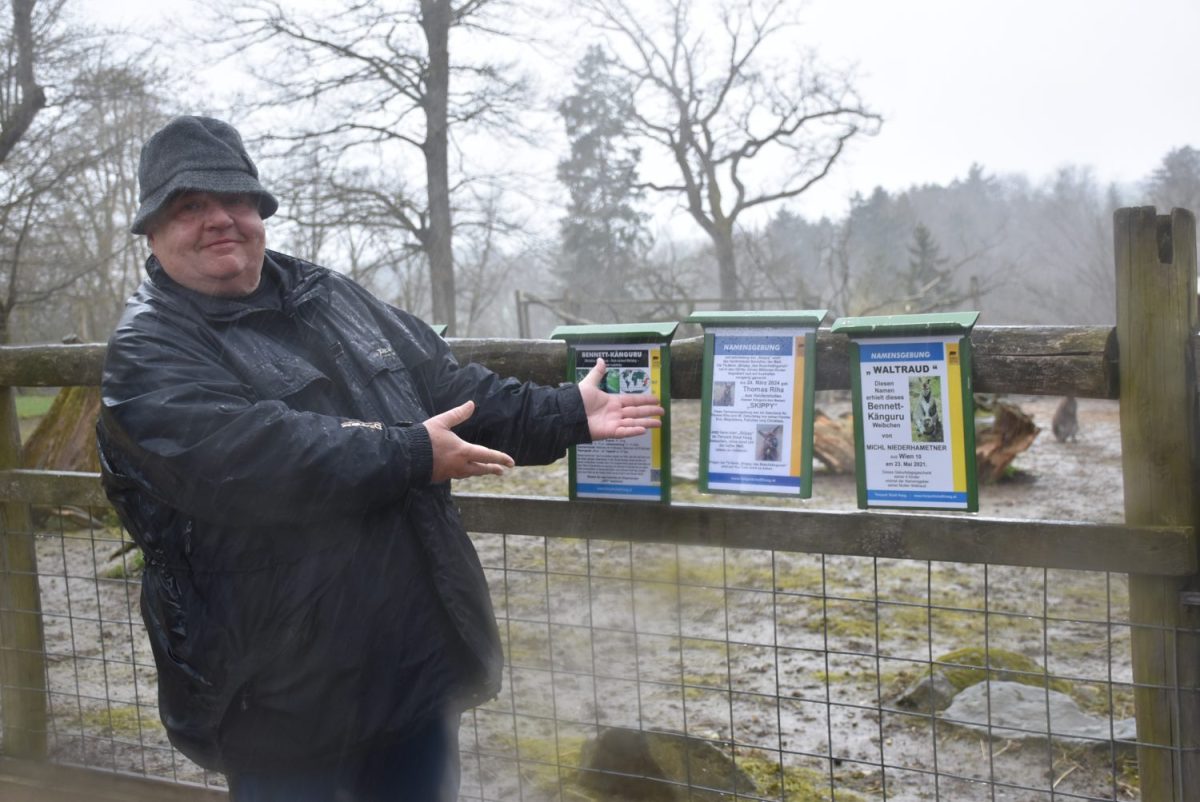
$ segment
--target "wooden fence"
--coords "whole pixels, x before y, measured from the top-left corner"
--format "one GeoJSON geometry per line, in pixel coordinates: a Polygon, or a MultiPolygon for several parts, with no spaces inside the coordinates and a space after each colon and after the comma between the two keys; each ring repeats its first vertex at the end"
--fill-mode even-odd
{"type": "MultiPolygon", "coordinates": [[[[1066,521],[1004,520],[959,514],[822,511],[701,505],[618,505],[539,498],[457,495],[469,531],[489,533],[703,545],[821,554],[1103,571],[1129,575],[1140,786],[1143,800],[1185,802],[1200,788],[1200,598],[1196,533],[1197,375],[1195,222],[1187,210],[1158,216],[1153,208],[1119,209],[1115,218],[1117,326],[977,327],[973,332],[975,392],[1074,396],[1120,400],[1126,519],[1123,525],[1066,521]]],[[[0,499],[5,524],[0,533],[0,624],[4,730],[0,772],[35,778],[46,751],[46,693],[36,557],[29,519],[29,505],[104,505],[96,475],[19,470],[14,388],[97,385],[105,351],[101,344],[0,348],[0,473],[0,499]]],[[[555,384],[564,373],[565,347],[558,341],[451,340],[459,360],[477,360],[504,374],[555,384]]],[[[849,388],[848,341],[823,330],[817,336],[817,389],[849,388]]],[[[677,398],[700,396],[701,340],[693,337],[673,344],[671,388],[677,398]]]]}

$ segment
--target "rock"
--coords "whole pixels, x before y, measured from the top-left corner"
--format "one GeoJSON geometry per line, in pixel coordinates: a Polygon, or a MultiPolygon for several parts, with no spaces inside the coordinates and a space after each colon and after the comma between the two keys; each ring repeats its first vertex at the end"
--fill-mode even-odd
{"type": "Polygon", "coordinates": [[[735,791],[740,797],[759,793],[753,782],[726,753],[708,741],[675,733],[651,732],[624,728],[606,728],[594,739],[588,741],[583,747],[578,776],[579,786],[602,793],[602,800],[652,800],[664,802],[675,800],[695,800],[699,802],[724,802],[732,799],[735,791]]]}
{"type": "Polygon", "coordinates": [[[1061,692],[1014,682],[993,681],[978,683],[961,692],[940,716],[942,721],[1003,739],[1044,739],[1051,735],[1055,740],[1084,744],[1107,743],[1111,741],[1136,741],[1136,719],[1113,720],[1085,713],[1072,698],[1061,692]]]}
{"type": "MultiPolygon", "coordinates": [[[[1040,689],[1047,683],[1045,670],[1035,661],[1019,653],[1001,649],[993,649],[987,652],[977,647],[968,647],[944,654],[936,658],[929,673],[915,682],[895,699],[898,706],[925,712],[931,712],[947,709],[960,691],[990,679],[1020,683],[1040,689]]],[[[1066,694],[1070,689],[1069,683],[1060,679],[1049,679],[1051,689],[1066,694]]]]}
{"type": "Polygon", "coordinates": [[[929,713],[945,709],[950,705],[958,691],[940,668],[934,668],[932,672],[915,682],[897,698],[896,704],[902,708],[929,713]]]}

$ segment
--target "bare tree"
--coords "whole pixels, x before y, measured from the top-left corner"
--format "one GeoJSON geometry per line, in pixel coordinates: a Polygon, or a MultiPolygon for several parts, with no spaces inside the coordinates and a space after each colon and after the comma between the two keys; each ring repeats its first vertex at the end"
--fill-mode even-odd
{"type": "Polygon", "coordinates": [[[106,55],[98,54],[87,59],[73,81],[70,111],[51,143],[57,160],[76,165],[55,187],[40,238],[39,250],[80,271],[82,276],[55,299],[72,307],[73,332],[86,341],[103,339],[115,323],[126,300],[140,281],[147,251],[141,239],[130,236],[129,227],[138,207],[137,168],[141,144],[170,117],[160,101],[162,75],[135,56],[123,64],[110,64],[106,55]]]}
{"type": "Polygon", "coordinates": [[[97,182],[111,175],[113,151],[129,145],[118,135],[115,143],[101,131],[102,115],[95,113],[114,95],[126,96],[129,85],[111,81],[104,65],[108,57],[87,30],[71,24],[62,13],[62,1],[38,4],[25,3],[16,16],[18,23],[8,34],[9,65],[26,64],[9,70],[3,106],[5,133],[13,133],[0,176],[0,342],[11,338],[14,312],[34,309],[45,318],[49,306],[61,307],[69,289],[83,278],[105,270],[118,247],[110,231],[102,253],[95,246],[98,220],[81,212],[81,207],[102,192],[97,182]],[[40,76],[53,93],[31,84],[30,63],[37,63],[40,76]],[[37,107],[35,115],[29,115],[30,101],[37,107]]]}
{"type": "MultiPolygon", "coordinates": [[[[9,154],[27,132],[35,117],[46,106],[46,93],[35,77],[35,40],[33,14],[36,0],[11,0],[12,20],[7,30],[0,28],[5,54],[1,75],[0,96],[0,163],[5,162],[9,154]]],[[[61,5],[60,1],[52,3],[55,15],[61,5]]]]}
{"type": "Polygon", "coordinates": [[[718,267],[720,293],[726,308],[737,308],[740,291],[733,232],[741,215],[756,208],[799,196],[828,174],[852,138],[876,132],[882,119],[862,104],[846,76],[817,66],[811,55],[804,62],[777,66],[775,44],[794,50],[792,43],[780,41],[792,27],[786,16],[787,0],[724,0],[716,11],[718,26],[694,25],[690,0],[656,0],[653,5],[625,0],[585,0],[598,26],[608,34],[610,47],[634,82],[635,126],[643,136],[670,155],[674,178],[646,183],[648,189],[680,196],[688,213],[713,241],[718,267]],[[658,24],[652,20],[654,9],[662,12],[658,24]]]}
{"type": "Polygon", "coordinates": [[[493,125],[500,128],[516,126],[513,102],[524,88],[515,71],[476,58],[478,47],[461,58],[451,59],[450,36],[456,30],[495,32],[486,13],[502,0],[416,0],[400,10],[379,1],[359,0],[337,15],[310,16],[269,0],[260,0],[229,9],[240,33],[227,41],[241,52],[264,45],[278,56],[254,69],[273,88],[270,105],[290,111],[286,123],[274,125],[270,139],[295,147],[317,147],[331,164],[338,161],[351,168],[405,163],[405,151],[419,151],[424,170],[420,183],[394,178],[364,188],[393,221],[393,230],[407,236],[428,259],[433,318],[454,331],[456,320],[452,201],[452,132],[461,126],[493,125]],[[378,197],[384,191],[395,193],[389,198],[378,197]]]}

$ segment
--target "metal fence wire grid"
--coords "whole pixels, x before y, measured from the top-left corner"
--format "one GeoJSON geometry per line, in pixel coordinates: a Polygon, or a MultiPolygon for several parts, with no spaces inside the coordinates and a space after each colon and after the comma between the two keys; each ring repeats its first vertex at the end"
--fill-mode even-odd
{"type": "MultiPolygon", "coordinates": [[[[507,658],[502,694],[462,718],[463,800],[741,799],[750,800],[1139,800],[1133,708],[1136,694],[1178,694],[1195,688],[1137,686],[1131,670],[1128,578],[1124,574],[552,537],[474,534],[492,591],[507,658]]],[[[157,714],[155,668],[137,608],[139,555],[106,509],[34,509],[41,610],[15,610],[39,617],[44,633],[49,752],[52,760],[215,788],[223,787],[222,776],[203,771],[171,748],[157,714]]],[[[1171,631],[1168,640],[1197,633],[1171,631]]]]}

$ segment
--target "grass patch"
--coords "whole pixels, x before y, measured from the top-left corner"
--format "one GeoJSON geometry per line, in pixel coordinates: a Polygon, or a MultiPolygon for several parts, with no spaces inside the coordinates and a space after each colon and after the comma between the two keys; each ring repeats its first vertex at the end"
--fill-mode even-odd
{"type": "Polygon", "coordinates": [[[1048,679],[1045,669],[1029,658],[1018,653],[1000,649],[992,649],[986,652],[982,648],[971,647],[957,650],[938,657],[935,662],[953,686],[960,691],[985,680],[989,671],[992,680],[1016,682],[1039,688],[1046,687],[1070,695],[1071,683],[1061,679],[1048,679]]]}
{"type": "Polygon", "coordinates": [[[104,737],[137,738],[141,733],[152,730],[161,731],[163,727],[155,711],[128,705],[117,705],[105,709],[83,711],[82,724],[87,728],[100,731],[104,737]]]}
{"type": "MultiPolygon", "coordinates": [[[[738,758],[738,765],[755,783],[760,794],[768,798],[781,798],[793,802],[828,802],[832,799],[828,774],[812,769],[799,767],[782,768],[778,762],[762,755],[754,754],[738,758]]],[[[863,797],[839,787],[837,793],[837,802],[863,802],[863,797]]]]}
{"type": "Polygon", "coordinates": [[[123,559],[104,570],[102,576],[108,579],[131,579],[140,577],[143,573],[145,565],[144,555],[140,549],[136,549],[127,554],[123,559]]]}
{"type": "Polygon", "coordinates": [[[56,394],[20,394],[16,396],[15,404],[18,417],[22,419],[34,418],[44,416],[48,411],[56,398],[56,394]]]}

